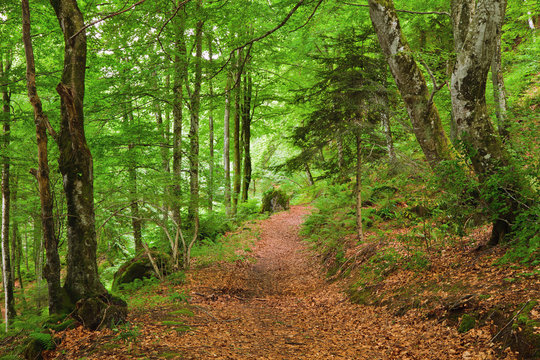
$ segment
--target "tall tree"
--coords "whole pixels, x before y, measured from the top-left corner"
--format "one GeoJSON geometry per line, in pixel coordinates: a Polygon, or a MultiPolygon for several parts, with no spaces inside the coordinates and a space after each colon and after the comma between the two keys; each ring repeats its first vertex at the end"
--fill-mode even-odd
{"type": "Polygon", "coordinates": [[[231,207],[231,191],[230,156],[230,104],[231,90],[232,76],[231,72],[228,72],[227,79],[227,83],[225,89],[225,98],[224,121],[224,134],[223,157],[224,173],[225,177],[224,192],[224,197],[226,212],[226,214],[229,218],[232,214],[231,207]]]}
{"type": "MultiPolygon", "coordinates": [[[[209,97],[210,99],[208,111],[209,131],[209,153],[210,157],[209,162],[208,193],[208,208],[211,212],[213,208],[214,194],[214,168],[215,164],[214,133],[214,110],[213,99],[214,95],[213,82],[211,78],[208,80],[209,92],[209,97]]],[[[210,70],[212,68],[213,58],[213,53],[212,38],[209,32],[207,38],[208,43],[209,63],[210,70]]]]}
{"type": "Polygon", "coordinates": [[[27,73],[26,71],[28,98],[34,110],[34,118],[38,151],[38,168],[35,174],[38,184],[41,206],[41,227],[43,230],[43,236],[45,244],[47,262],[45,276],[48,286],[49,310],[49,314],[59,313],[62,309],[62,293],[60,279],[60,272],[61,268],[58,250],[58,238],[56,238],[53,209],[54,207],[49,176],[48,151],[48,144],[47,127],[55,135],[55,131],[51,128],[47,117],[43,111],[42,104],[37,92],[34,53],[31,38],[30,11],[28,0],[22,0],[23,40],[25,50],[27,73]]]}
{"type": "MultiPolygon", "coordinates": [[[[191,116],[189,137],[190,141],[189,161],[190,165],[189,171],[190,173],[190,200],[188,210],[188,221],[192,229],[198,229],[199,217],[199,126],[200,109],[201,97],[202,69],[202,39],[204,22],[200,18],[197,22],[195,30],[195,53],[194,86],[191,94],[190,105],[191,116]]],[[[202,1],[198,0],[196,12],[200,15],[202,1]]]]}
{"type": "Polygon", "coordinates": [[[253,82],[251,72],[247,72],[244,76],[244,99],[242,107],[242,114],[241,139],[243,147],[243,175],[241,199],[242,202],[246,202],[248,198],[248,193],[250,185],[252,173],[251,153],[250,149],[251,141],[251,124],[252,116],[251,107],[253,82]]]}
{"type": "Polygon", "coordinates": [[[400,23],[392,1],[380,0],[369,0],[369,8],[371,20],[378,37],[380,45],[389,65],[392,74],[403,99],[413,126],[414,133],[429,163],[433,167],[437,166],[440,161],[452,159],[453,155],[449,141],[444,131],[440,117],[433,101],[433,97],[438,89],[433,89],[430,93],[423,75],[414,58],[412,52],[401,29],[400,23]]]}
{"type": "MultiPolygon", "coordinates": [[[[471,160],[473,169],[482,182],[488,181],[494,174],[509,171],[504,169],[510,164],[509,157],[500,139],[494,129],[487,109],[485,93],[488,73],[493,61],[494,56],[500,43],[496,40],[499,37],[506,8],[506,0],[452,0],[452,17],[454,21],[454,34],[457,56],[451,78],[451,85],[452,107],[459,135],[465,146],[466,154],[471,160]]],[[[522,184],[502,183],[492,202],[503,201],[505,205],[498,209],[498,215],[494,222],[490,243],[497,244],[511,228],[520,206],[519,196],[516,192],[522,184]]]]}
{"type": "Polygon", "coordinates": [[[233,89],[234,87],[234,102],[235,104],[233,120],[233,166],[234,172],[232,198],[232,215],[236,215],[241,186],[241,145],[240,130],[241,106],[241,85],[242,71],[241,66],[243,63],[242,54],[242,50],[237,50],[236,54],[235,73],[234,75],[235,79],[233,89]]]}
{"type": "MultiPolygon", "coordinates": [[[[178,229],[181,227],[181,191],[182,141],[183,102],[183,87],[186,71],[185,72],[186,62],[185,27],[185,9],[180,0],[177,3],[180,8],[175,19],[175,35],[174,46],[175,52],[174,56],[173,91],[173,146],[172,151],[173,163],[172,170],[173,168],[172,205],[172,220],[175,222],[178,229]]],[[[177,262],[177,258],[172,260],[177,262]]],[[[175,247],[178,248],[178,243],[175,247]]]]}
{"type": "Polygon", "coordinates": [[[57,139],[60,154],[59,161],[59,167],[62,175],[67,204],[67,224],[68,238],[67,271],[64,287],[73,301],[102,294],[107,292],[99,279],[96,256],[97,245],[95,225],[93,175],[93,159],[85,137],[83,99],[84,101],[87,46],[87,40],[83,16],[79,8],[76,0],[49,0],[55,12],[64,37],[64,63],[61,81],[57,87],[57,91],[61,98],[61,109],[60,130],[57,139]]]}
{"type": "MultiPolygon", "coordinates": [[[[2,141],[2,149],[4,153],[2,157],[2,183],[1,187],[2,197],[2,220],[1,224],[2,254],[2,271],[4,288],[5,304],[5,318],[6,332],[10,321],[16,315],[13,291],[13,275],[11,265],[9,239],[10,207],[10,160],[9,156],[10,132],[10,120],[11,122],[10,109],[11,93],[6,84],[1,89],[3,102],[2,111],[2,124],[3,128],[2,141]]],[[[12,65],[13,59],[11,50],[8,50],[6,54],[2,53],[0,60],[0,78],[3,84],[8,83],[6,81],[12,65]]]]}

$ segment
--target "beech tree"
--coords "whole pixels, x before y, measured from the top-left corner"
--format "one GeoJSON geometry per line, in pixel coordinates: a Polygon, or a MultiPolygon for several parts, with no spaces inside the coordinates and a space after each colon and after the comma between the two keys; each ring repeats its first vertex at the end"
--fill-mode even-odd
{"type": "MultiPolygon", "coordinates": [[[[454,49],[457,55],[451,78],[451,93],[453,116],[467,156],[471,160],[473,169],[480,181],[485,182],[494,174],[508,171],[509,158],[492,124],[487,110],[485,92],[488,73],[497,50],[506,4],[506,0],[456,0],[451,3],[454,37],[454,49]]],[[[369,0],[371,20],[378,36],[380,44],[409,113],[416,136],[430,164],[435,168],[441,161],[452,159],[452,153],[432,98],[439,89],[435,87],[430,95],[424,78],[402,33],[398,17],[392,1],[369,0]]],[[[503,197],[505,205],[497,209],[497,217],[494,222],[490,243],[497,244],[509,231],[518,211],[520,201],[516,199],[517,185],[502,183],[496,195],[487,202],[497,203],[503,197]]]]}

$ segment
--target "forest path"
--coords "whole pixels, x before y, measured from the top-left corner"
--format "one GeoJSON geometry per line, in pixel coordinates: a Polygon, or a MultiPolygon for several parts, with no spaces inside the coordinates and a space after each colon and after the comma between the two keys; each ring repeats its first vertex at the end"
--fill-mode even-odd
{"type": "Polygon", "coordinates": [[[174,350],[182,354],[182,359],[441,359],[457,359],[488,358],[474,351],[474,344],[463,344],[455,330],[430,321],[414,324],[411,319],[394,317],[382,308],[367,307],[351,304],[338,284],[331,284],[325,281],[320,262],[300,239],[298,233],[304,217],[310,212],[307,207],[293,206],[289,211],[278,213],[260,223],[260,238],[254,249],[255,263],[246,262],[202,269],[194,273],[190,284],[192,299],[190,303],[195,306],[195,317],[188,321],[196,324],[194,330],[181,335],[178,339],[174,350]]]}
{"type": "Polygon", "coordinates": [[[165,284],[147,295],[149,303],[130,312],[129,321],[121,330],[92,332],[79,327],[62,334],[63,340],[59,348],[47,355],[45,359],[217,359],[245,360],[316,359],[368,359],[372,360],[403,359],[463,359],[495,359],[480,332],[457,333],[455,327],[449,327],[439,321],[422,318],[410,311],[404,316],[396,317],[385,308],[352,304],[343,292],[343,284],[326,282],[320,261],[299,237],[300,227],[310,208],[294,205],[290,210],[276,214],[251,226],[257,228],[260,234],[252,253],[255,261],[240,260],[233,263],[220,263],[190,271],[186,283],[175,288],[165,284]],[[179,295],[183,291],[190,293],[189,305],[184,303],[179,295]],[[151,303],[156,298],[164,302],[151,303]]]}

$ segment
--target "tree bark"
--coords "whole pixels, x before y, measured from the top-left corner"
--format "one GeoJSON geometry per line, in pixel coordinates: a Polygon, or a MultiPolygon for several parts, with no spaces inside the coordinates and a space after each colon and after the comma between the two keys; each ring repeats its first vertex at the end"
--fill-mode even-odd
{"type": "MultiPolygon", "coordinates": [[[[170,159],[169,148],[170,117],[168,109],[165,110],[165,124],[163,121],[163,112],[159,101],[157,99],[154,104],[156,122],[158,130],[161,136],[162,140],[160,144],[161,148],[160,151],[163,171],[168,179],[170,175],[170,159]]],[[[165,186],[163,188],[163,198],[164,196],[163,207],[162,222],[165,226],[168,222],[169,214],[169,208],[170,186],[168,182],[165,182],[165,186]]],[[[155,72],[154,75],[156,92],[158,89],[157,74],[155,72]]],[[[169,75],[167,75],[166,82],[167,93],[170,85],[169,75]]],[[[165,232],[163,235],[163,240],[167,239],[165,232]]]]}
{"type": "Polygon", "coordinates": [[[231,73],[228,73],[227,82],[225,90],[225,98],[224,121],[224,148],[223,153],[224,171],[225,175],[224,194],[226,213],[227,217],[231,217],[231,187],[230,164],[230,90],[232,79],[231,73]]]}
{"type": "Polygon", "coordinates": [[[240,65],[242,62],[242,54],[239,49],[237,52],[236,66],[235,83],[234,93],[235,95],[235,109],[233,121],[233,160],[234,176],[233,183],[232,206],[232,215],[236,215],[238,202],[241,188],[241,155],[240,134],[241,100],[241,74],[240,65]]]}
{"type": "MultiPolygon", "coordinates": [[[[194,230],[193,238],[197,240],[198,234],[194,232],[199,230],[199,139],[199,127],[200,105],[200,97],[202,78],[202,49],[203,21],[199,20],[196,25],[195,34],[195,46],[196,50],[195,59],[195,78],[193,91],[191,95],[191,116],[190,131],[189,135],[190,139],[190,154],[189,158],[190,162],[190,201],[188,211],[189,227],[194,230]]],[[[197,4],[197,12],[200,13],[201,5],[201,1],[199,0],[197,4]]]]}
{"type": "MultiPolygon", "coordinates": [[[[214,121],[213,114],[214,110],[213,101],[214,94],[213,89],[213,83],[211,78],[207,81],[209,81],[209,95],[210,99],[209,104],[209,151],[210,155],[209,164],[208,194],[208,208],[211,213],[213,208],[214,194],[214,168],[215,164],[214,143],[214,121]]],[[[212,39],[209,32],[208,38],[208,42],[209,62],[210,67],[212,69],[213,57],[212,39]]]]}
{"type": "Polygon", "coordinates": [[[370,17],[378,37],[381,47],[389,65],[392,74],[403,99],[413,126],[414,133],[431,167],[435,167],[440,161],[449,159],[453,157],[450,145],[444,130],[437,110],[433,103],[434,92],[430,94],[424,78],[412,55],[412,52],[401,30],[400,24],[392,0],[369,0],[370,17]]]}
{"type": "MultiPolygon", "coordinates": [[[[137,186],[137,163],[134,143],[131,141],[128,145],[128,173],[129,195],[131,218],[133,232],[135,252],[136,254],[141,253],[144,249],[142,241],[142,221],[140,217],[137,186]]],[[[127,100],[125,120],[128,126],[133,128],[134,124],[133,108],[131,103],[131,99],[127,100]]]]}
{"type": "Polygon", "coordinates": [[[33,48],[31,40],[29,4],[28,0],[22,0],[23,36],[25,51],[27,71],[26,75],[27,81],[27,90],[29,99],[34,111],[34,119],[36,130],[36,136],[38,152],[38,169],[35,174],[37,179],[40,197],[41,209],[41,224],[46,252],[46,264],[44,274],[48,285],[49,313],[53,314],[61,312],[62,308],[62,292],[60,280],[60,272],[61,268],[58,250],[58,241],[55,230],[53,209],[54,207],[49,176],[47,124],[49,124],[48,119],[42,109],[42,104],[37,92],[35,64],[33,48]]]}
{"type": "MultiPolygon", "coordinates": [[[[464,39],[460,47],[456,49],[457,57],[451,79],[451,91],[453,112],[456,119],[459,135],[465,146],[466,155],[470,157],[474,171],[483,183],[509,164],[509,157],[504,148],[492,125],[486,105],[485,92],[488,72],[497,46],[497,37],[504,19],[506,4],[505,0],[479,0],[474,8],[472,17],[467,28],[461,27],[454,27],[454,31],[460,32],[454,38],[464,39]]],[[[505,234],[509,232],[519,206],[519,202],[503,192],[515,193],[517,184],[501,184],[500,194],[496,197],[505,199],[506,203],[505,209],[501,210],[494,224],[490,244],[494,245],[501,241],[505,234]]],[[[460,9],[471,6],[468,0],[454,0],[452,4],[453,17],[458,16],[460,9]]]]}
{"type": "Polygon", "coordinates": [[[85,26],[83,16],[78,7],[76,0],[49,0],[56,14],[64,36],[65,49],[64,56],[64,64],[61,82],[56,88],[61,98],[61,108],[60,131],[57,141],[60,153],[59,166],[62,175],[67,204],[67,233],[68,237],[67,270],[64,287],[72,301],[108,293],[99,279],[96,259],[97,243],[95,227],[93,176],[93,159],[85,138],[83,102],[84,97],[87,43],[85,30],[78,32],[85,26]]]}
{"type": "MultiPolygon", "coordinates": [[[[11,94],[6,85],[2,86],[1,90],[3,99],[2,116],[3,133],[2,136],[2,147],[5,155],[2,156],[2,184],[1,188],[2,194],[2,229],[1,233],[2,241],[2,270],[4,290],[5,308],[5,324],[7,332],[10,321],[16,316],[13,289],[14,285],[10,254],[9,232],[10,212],[10,159],[8,155],[10,140],[10,106],[11,94]]],[[[12,63],[12,58],[9,52],[6,59],[0,59],[0,78],[4,84],[6,79],[10,70],[12,63]]]]}
{"type": "Polygon", "coordinates": [[[390,117],[388,109],[389,107],[388,98],[386,79],[384,82],[384,88],[381,88],[375,95],[375,100],[377,103],[379,110],[380,117],[383,130],[385,136],[387,153],[389,160],[390,164],[394,164],[396,160],[396,156],[394,146],[391,129],[390,122],[390,117]]]}
{"type": "Polygon", "coordinates": [[[11,240],[12,250],[11,254],[12,273],[15,279],[15,273],[17,273],[21,290],[24,290],[23,281],[21,275],[20,266],[22,254],[21,240],[19,230],[19,223],[17,219],[18,209],[18,195],[19,177],[17,173],[12,177],[13,181],[12,184],[11,198],[12,210],[12,214],[16,214],[12,218],[12,236],[11,240]]]}
{"type": "Polygon", "coordinates": [[[498,24],[495,41],[496,41],[491,67],[492,78],[493,94],[499,135],[504,143],[509,139],[509,126],[507,114],[506,95],[502,66],[502,60],[501,39],[503,20],[498,24]]]}
{"type": "Polygon", "coordinates": [[[356,195],[356,217],[357,233],[358,239],[361,243],[364,239],[363,235],[362,218],[362,199],[361,194],[362,162],[362,156],[361,152],[362,148],[361,137],[357,129],[355,136],[356,140],[356,185],[355,189],[356,195]]]}
{"type": "MultiPolygon", "coordinates": [[[[184,9],[180,9],[175,19],[175,46],[176,52],[174,60],[173,89],[173,148],[172,152],[173,160],[172,211],[173,220],[179,229],[181,226],[181,198],[182,194],[181,189],[181,174],[182,152],[181,148],[182,142],[183,99],[183,85],[185,76],[186,58],[186,50],[184,34],[185,28],[185,16],[184,9]]],[[[178,259],[173,259],[176,263],[178,259]]]]}
{"type": "Polygon", "coordinates": [[[244,78],[245,87],[244,88],[244,98],[242,114],[242,137],[241,137],[243,148],[243,176],[241,201],[245,203],[248,199],[248,193],[250,185],[252,173],[252,166],[250,149],[251,137],[251,109],[252,87],[252,78],[251,73],[247,73],[244,78]]]}

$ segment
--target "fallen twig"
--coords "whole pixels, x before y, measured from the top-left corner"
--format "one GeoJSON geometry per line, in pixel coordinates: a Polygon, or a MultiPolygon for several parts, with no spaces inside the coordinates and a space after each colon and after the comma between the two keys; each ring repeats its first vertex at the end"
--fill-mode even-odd
{"type": "Polygon", "coordinates": [[[511,324],[513,323],[516,318],[525,308],[530,302],[532,300],[528,300],[523,306],[511,319],[494,337],[490,340],[490,343],[493,343],[496,338],[500,336],[505,329],[511,324]]]}

